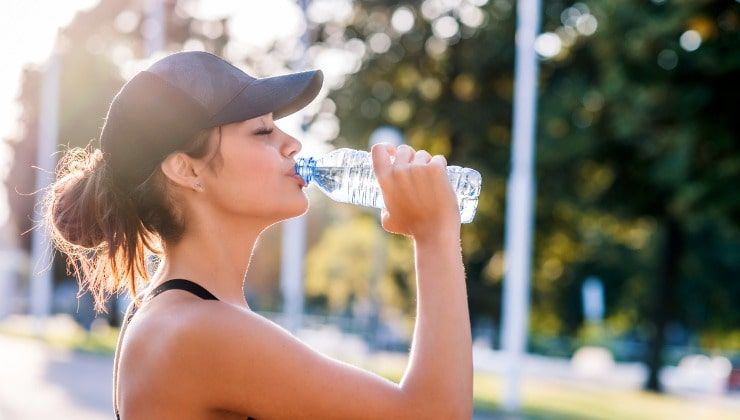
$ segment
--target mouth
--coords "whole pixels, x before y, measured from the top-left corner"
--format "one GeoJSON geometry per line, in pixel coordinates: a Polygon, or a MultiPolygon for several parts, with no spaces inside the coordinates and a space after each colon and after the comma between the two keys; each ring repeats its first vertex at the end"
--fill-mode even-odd
{"type": "Polygon", "coordinates": [[[300,176],[296,174],[292,174],[294,175],[288,175],[293,178],[298,182],[301,187],[301,188],[305,188],[307,184],[306,183],[304,179],[300,176]]]}

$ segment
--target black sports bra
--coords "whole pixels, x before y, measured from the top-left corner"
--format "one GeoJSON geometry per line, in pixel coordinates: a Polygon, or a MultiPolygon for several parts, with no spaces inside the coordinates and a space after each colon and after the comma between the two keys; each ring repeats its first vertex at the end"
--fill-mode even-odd
{"type": "MultiPolygon", "coordinates": [[[[150,300],[167,290],[183,290],[191,293],[205,300],[219,300],[213,294],[198,284],[186,279],[173,279],[164,282],[150,292],[142,301],[150,300]]],[[[117,399],[117,382],[118,372],[119,352],[117,351],[114,360],[113,385],[113,397],[114,411],[116,419],[120,420],[117,399]]],[[[127,309],[119,336],[117,348],[120,348],[125,330],[136,311],[137,307],[133,302],[127,309]]],[[[249,416],[247,420],[257,420],[249,416]]]]}

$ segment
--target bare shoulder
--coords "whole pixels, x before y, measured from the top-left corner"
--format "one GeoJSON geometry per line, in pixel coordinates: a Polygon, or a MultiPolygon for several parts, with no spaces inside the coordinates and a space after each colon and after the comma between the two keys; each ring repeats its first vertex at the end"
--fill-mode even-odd
{"type": "Polygon", "coordinates": [[[214,340],[219,333],[226,334],[229,329],[240,325],[242,329],[249,329],[249,324],[256,318],[247,311],[219,301],[204,300],[184,292],[166,292],[143,306],[132,319],[124,338],[122,348],[124,358],[132,354],[137,356],[137,363],[151,364],[151,373],[168,377],[180,371],[178,364],[198,362],[204,365],[208,363],[208,359],[200,360],[203,345],[214,340]]]}
{"type": "MultiPolygon", "coordinates": [[[[424,417],[426,408],[418,401],[412,400],[397,384],[370,372],[325,356],[306,345],[280,326],[251,311],[221,302],[194,300],[179,302],[173,295],[168,302],[162,302],[139,320],[137,336],[150,338],[157,348],[151,358],[156,364],[153,369],[158,372],[157,381],[167,381],[181,396],[190,395],[194,397],[188,402],[214,410],[242,414],[260,418],[315,418],[336,419],[393,418],[399,419],[424,417]]],[[[132,344],[137,347],[138,337],[133,337],[132,344]]]]}
{"type": "Polygon", "coordinates": [[[172,408],[194,412],[201,412],[208,402],[192,383],[191,368],[185,368],[189,361],[198,361],[191,356],[196,348],[188,348],[187,341],[202,328],[200,319],[206,308],[218,308],[217,302],[203,300],[183,292],[173,291],[161,295],[142,306],[131,320],[120,343],[119,356],[118,402],[125,412],[149,416],[152,412],[172,414],[172,408]],[[152,399],[151,395],[157,395],[157,399],[152,399]]]}

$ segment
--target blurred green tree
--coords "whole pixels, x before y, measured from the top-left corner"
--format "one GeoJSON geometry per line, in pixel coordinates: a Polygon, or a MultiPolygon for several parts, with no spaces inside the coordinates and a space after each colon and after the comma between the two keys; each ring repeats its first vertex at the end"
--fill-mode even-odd
{"type": "Polygon", "coordinates": [[[544,66],[540,134],[540,174],[559,173],[559,179],[543,176],[548,191],[557,192],[553,202],[568,200],[583,211],[610,216],[618,224],[612,227],[579,226],[582,240],[601,231],[604,242],[632,251],[615,260],[607,248],[570,267],[575,271],[591,270],[620,274],[609,282],[618,288],[620,310],[638,314],[634,320],[647,338],[646,362],[651,369],[646,388],[659,391],[658,374],[665,345],[667,324],[675,322],[710,337],[715,333],[739,328],[740,314],[735,307],[740,295],[740,195],[733,188],[740,180],[740,145],[737,140],[740,124],[733,111],[739,92],[737,77],[740,73],[738,18],[738,2],[715,1],[627,2],[596,0],[571,6],[559,13],[550,13],[544,29],[558,33],[572,32],[576,39],[544,66]],[[593,24],[599,25],[593,37],[584,36],[596,28],[593,24]]]}
{"type": "MultiPolygon", "coordinates": [[[[488,22],[469,20],[470,26],[461,26],[453,39],[444,40],[433,35],[431,26],[422,16],[419,6],[392,7],[386,2],[367,2],[358,3],[352,22],[345,31],[345,38],[363,40],[367,46],[365,66],[332,95],[341,123],[341,132],[335,144],[365,148],[370,134],[378,126],[389,124],[403,129],[407,143],[416,148],[424,148],[435,154],[445,154],[451,163],[478,168],[485,178],[475,223],[463,227],[463,236],[471,310],[475,314],[490,314],[496,319],[502,273],[491,256],[502,249],[503,198],[505,193],[505,176],[508,159],[508,143],[512,87],[513,25],[511,5],[503,3],[490,7],[486,14],[477,7],[466,4],[488,22]]],[[[444,7],[439,3],[440,10],[433,12],[445,15],[444,7]]]]}
{"type": "MultiPolygon", "coordinates": [[[[732,303],[740,300],[740,214],[740,195],[733,190],[740,179],[739,124],[733,108],[738,96],[739,56],[738,3],[726,1],[630,1],[596,0],[579,3],[553,0],[544,2],[543,32],[550,32],[537,42],[543,56],[538,123],[536,246],[533,265],[532,330],[542,334],[574,336],[583,324],[579,290],[585,276],[598,275],[606,284],[607,325],[634,335],[644,343],[644,357],[651,371],[646,387],[657,390],[667,324],[676,323],[707,338],[715,337],[740,328],[740,314],[732,303]]],[[[371,130],[387,123],[403,128],[410,145],[446,155],[451,162],[480,169],[484,176],[483,191],[476,221],[463,229],[472,316],[499,316],[500,283],[503,275],[502,212],[509,153],[514,35],[514,2],[509,0],[452,2],[425,1],[399,6],[373,1],[361,2],[344,37],[363,39],[368,47],[366,65],[333,96],[342,125],[337,143],[363,147],[371,130]],[[408,26],[408,11],[414,18],[408,26]]]]}
{"type": "Polygon", "coordinates": [[[374,217],[355,215],[328,227],[319,240],[307,255],[305,285],[306,295],[309,300],[322,301],[330,313],[338,314],[350,311],[357,313],[367,310],[369,306],[383,304],[381,310],[389,310],[403,314],[414,313],[414,261],[412,249],[407,238],[386,235],[374,217]],[[374,282],[378,283],[372,291],[374,282]]]}

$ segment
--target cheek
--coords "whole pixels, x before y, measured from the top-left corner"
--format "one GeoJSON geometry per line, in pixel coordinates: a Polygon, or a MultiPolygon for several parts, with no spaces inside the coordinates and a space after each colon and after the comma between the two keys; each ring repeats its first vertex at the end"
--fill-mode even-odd
{"type": "Polygon", "coordinates": [[[241,160],[240,162],[234,162],[235,166],[235,171],[238,175],[239,181],[245,184],[257,184],[257,186],[270,182],[269,180],[274,178],[279,170],[271,160],[266,158],[261,158],[252,156],[241,160]]]}
{"type": "Polygon", "coordinates": [[[219,184],[219,188],[222,201],[230,207],[235,205],[241,210],[251,210],[265,206],[269,200],[265,200],[269,195],[277,192],[275,185],[281,175],[279,164],[279,159],[272,156],[268,153],[257,153],[253,151],[243,150],[224,158],[224,164],[217,176],[219,184]]]}

